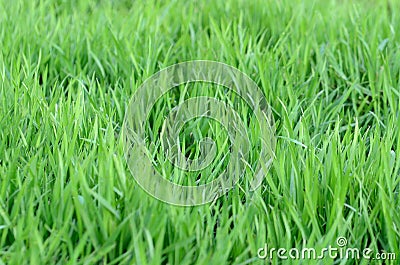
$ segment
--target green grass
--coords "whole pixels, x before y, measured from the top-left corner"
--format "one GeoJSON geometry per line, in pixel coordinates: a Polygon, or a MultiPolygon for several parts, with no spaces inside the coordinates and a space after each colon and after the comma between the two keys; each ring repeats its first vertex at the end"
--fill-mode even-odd
{"type": "MultiPolygon", "coordinates": [[[[400,264],[400,120],[399,113],[400,89],[400,2],[395,0],[377,1],[288,1],[88,1],[12,1],[2,0],[0,8],[0,264],[264,264],[257,257],[257,250],[266,243],[270,248],[313,247],[319,250],[335,242],[340,235],[347,238],[349,247],[373,249],[375,253],[383,250],[397,254],[397,260],[386,264],[400,264]],[[252,78],[263,91],[275,117],[277,138],[276,157],[260,189],[253,193],[246,191],[246,181],[242,181],[231,191],[211,204],[193,207],[175,207],[153,199],[135,183],[124,158],[124,142],[121,133],[125,111],[132,95],[144,80],[167,65],[196,59],[220,61],[238,68],[252,78]]],[[[291,261],[273,260],[272,264],[370,264],[367,260],[326,260],[291,261]]],[[[154,111],[154,118],[174,106],[171,94],[154,111]]],[[[204,125],[198,135],[211,135],[216,124],[204,125]]],[[[151,127],[162,124],[155,118],[150,120],[151,127]]],[[[196,155],[196,149],[181,141],[196,155]]],[[[371,264],[384,264],[374,260],[371,264]]]]}

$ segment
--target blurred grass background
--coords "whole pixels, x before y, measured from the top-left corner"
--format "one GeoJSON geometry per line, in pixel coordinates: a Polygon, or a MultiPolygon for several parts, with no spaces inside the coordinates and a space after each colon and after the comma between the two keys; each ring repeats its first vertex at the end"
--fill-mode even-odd
{"type": "MultiPolygon", "coordinates": [[[[62,1],[4,1],[0,4],[0,264],[264,264],[257,257],[257,250],[267,244],[271,247],[315,247],[318,251],[330,244],[334,247],[337,236],[348,238],[348,247],[400,253],[399,149],[400,145],[399,99],[400,95],[399,1],[298,1],[62,1]],[[171,64],[196,59],[220,61],[236,67],[251,77],[262,89],[274,111],[278,140],[275,160],[261,188],[253,194],[244,193],[240,185],[212,204],[190,208],[172,207],[150,197],[134,182],[124,160],[121,130],[126,106],[138,86],[153,73],[171,64]]],[[[366,260],[326,260],[292,261],[273,260],[272,264],[371,264],[366,260]]],[[[398,260],[392,262],[372,261],[372,264],[398,264],[398,260]]]]}

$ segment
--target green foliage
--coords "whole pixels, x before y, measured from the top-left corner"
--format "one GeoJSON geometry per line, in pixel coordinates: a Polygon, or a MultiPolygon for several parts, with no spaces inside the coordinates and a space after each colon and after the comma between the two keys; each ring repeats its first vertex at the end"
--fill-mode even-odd
{"type": "MultiPolygon", "coordinates": [[[[400,124],[399,111],[400,89],[400,1],[357,1],[288,1],[68,1],[58,0],[36,1],[2,1],[0,6],[0,264],[233,264],[265,263],[257,258],[257,250],[266,243],[272,247],[314,247],[318,250],[335,243],[337,237],[344,236],[352,247],[395,252],[400,259],[400,124]],[[190,208],[169,206],[148,196],[134,181],[125,163],[121,130],[126,106],[138,86],[153,73],[172,64],[197,59],[220,61],[236,67],[251,77],[262,89],[274,111],[277,128],[276,158],[260,189],[248,194],[244,182],[212,204],[190,208]]],[[[370,264],[365,260],[326,260],[322,261],[273,261],[272,264],[370,264]]],[[[157,126],[157,113],[169,109],[174,95],[168,95],[155,111],[153,123],[157,126]]],[[[198,134],[207,135],[218,125],[198,129],[198,134]]]]}

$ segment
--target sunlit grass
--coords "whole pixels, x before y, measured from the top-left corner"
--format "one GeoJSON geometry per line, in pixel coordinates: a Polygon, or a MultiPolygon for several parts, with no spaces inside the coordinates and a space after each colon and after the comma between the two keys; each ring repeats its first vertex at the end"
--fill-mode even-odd
{"type": "MultiPolygon", "coordinates": [[[[319,250],[330,244],[334,247],[337,236],[345,236],[351,247],[393,252],[400,258],[400,180],[399,173],[400,127],[399,110],[400,88],[400,1],[394,1],[232,1],[16,1],[0,1],[0,264],[233,264],[265,263],[257,258],[257,250],[266,243],[271,247],[314,247],[319,250]],[[276,158],[260,189],[253,193],[248,192],[245,180],[212,204],[190,208],[169,206],[150,197],[135,182],[126,165],[121,130],[126,107],[132,95],[145,79],[166,66],[195,59],[220,61],[238,68],[252,78],[263,91],[273,110],[277,129],[276,158]]],[[[275,264],[370,264],[365,260],[326,260],[320,261],[272,261],[275,264]]],[[[154,117],[173,106],[174,100],[154,108],[154,117]]],[[[213,131],[205,130],[203,135],[213,135],[213,131]]]]}

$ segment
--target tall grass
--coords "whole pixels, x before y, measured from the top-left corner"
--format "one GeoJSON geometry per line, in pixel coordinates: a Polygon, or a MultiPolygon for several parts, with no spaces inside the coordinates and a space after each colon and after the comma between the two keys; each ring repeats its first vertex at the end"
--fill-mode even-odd
{"type": "MultiPolygon", "coordinates": [[[[378,1],[152,1],[5,1],[0,4],[0,264],[233,264],[265,263],[257,258],[257,250],[265,244],[272,247],[314,247],[319,251],[341,236],[348,238],[348,246],[396,253],[400,256],[400,213],[399,178],[400,123],[399,114],[400,84],[400,2],[394,0],[378,1]],[[277,126],[276,158],[260,189],[253,193],[244,192],[242,183],[212,204],[190,208],[169,206],[150,197],[135,183],[124,160],[121,130],[126,106],[138,86],[152,74],[169,65],[195,59],[215,60],[234,66],[250,76],[262,89],[273,110],[277,126]]],[[[326,260],[286,261],[273,260],[272,264],[370,264],[367,260],[326,260]]],[[[166,104],[161,104],[154,116],[170,107],[166,104]]]]}

